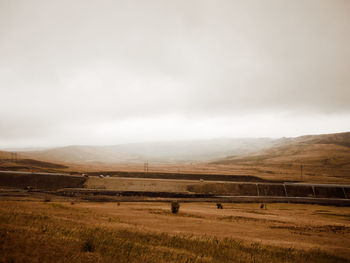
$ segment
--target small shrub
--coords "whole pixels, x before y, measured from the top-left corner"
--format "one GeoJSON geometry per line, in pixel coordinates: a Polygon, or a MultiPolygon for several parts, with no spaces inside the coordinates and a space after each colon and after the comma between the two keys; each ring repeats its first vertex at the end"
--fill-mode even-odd
{"type": "Polygon", "coordinates": [[[260,209],[267,209],[267,208],[266,204],[262,203],[260,206],[260,209]]]}
{"type": "Polygon", "coordinates": [[[178,202],[176,201],[172,201],[171,204],[171,210],[173,214],[177,214],[179,210],[180,206],[178,202]]]}
{"type": "Polygon", "coordinates": [[[120,206],[120,202],[117,202],[117,205],[120,206]]]}
{"type": "Polygon", "coordinates": [[[217,205],[216,203],[217,209],[223,209],[223,207],[221,203],[217,203],[217,205]]]}
{"type": "Polygon", "coordinates": [[[46,196],[44,200],[44,202],[51,202],[51,198],[47,196],[46,196]]]}
{"type": "Polygon", "coordinates": [[[92,237],[86,237],[82,244],[82,251],[85,252],[94,252],[95,250],[95,246],[94,241],[92,237]]]}

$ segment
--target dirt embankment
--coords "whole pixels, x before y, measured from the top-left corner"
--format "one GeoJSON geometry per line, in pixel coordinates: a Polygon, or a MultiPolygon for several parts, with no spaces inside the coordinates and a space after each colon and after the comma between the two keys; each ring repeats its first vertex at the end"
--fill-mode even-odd
{"type": "Polygon", "coordinates": [[[220,195],[243,196],[261,196],[284,197],[300,197],[323,198],[331,198],[348,199],[350,196],[350,187],[346,186],[328,185],[313,185],[291,184],[287,184],[251,183],[204,183],[200,184],[192,184],[187,187],[188,191],[198,193],[204,193],[220,195]]]}
{"type": "Polygon", "coordinates": [[[10,187],[26,189],[30,188],[35,189],[47,189],[54,190],[64,188],[80,188],[84,187],[84,183],[86,182],[86,178],[77,176],[72,176],[60,174],[35,173],[22,173],[0,172],[0,187],[10,187]]]}

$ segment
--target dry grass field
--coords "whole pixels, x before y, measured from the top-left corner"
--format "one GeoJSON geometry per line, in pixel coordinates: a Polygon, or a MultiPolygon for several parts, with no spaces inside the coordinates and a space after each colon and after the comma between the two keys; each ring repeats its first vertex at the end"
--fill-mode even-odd
{"type": "MultiPolygon", "coordinates": [[[[349,170],[349,157],[344,157],[342,162],[347,164],[343,165],[330,161],[326,163],[327,158],[321,159],[325,162],[311,162],[309,157],[303,156],[298,159],[285,160],[275,159],[261,161],[246,159],[233,160],[229,159],[214,163],[197,162],[189,163],[169,163],[165,164],[155,163],[149,163],[149,173],[175,173],[184,174],[188,173],[199,174],[213,174],[245,176],[255,176],[265,180],[290,181],[301,181],[311,183],[341,183],[350,184],[349,170]],[[303,168],[302,175],[300,169],[302,163],[303,168]]],[[[117,163],[113,164],[101,163],[68,163],[56,161],[55,163],[31,159],[20,159],[15,162],[10,159],[0,152],[0,170],[30,171],[41,172],[85,173],[109,173],[112,175],[117,175],[118,171],[144,172],[144,163],[117,163]]],[[[343,153],[349,156],[349,150],[343,153]]]]}
{"type": "Polygon", "coordinates": [[[137,203],[123,202],[119,204],[112,202],[102,203],[82,202],[72,199],[68,200],[46,198],[46,200],[37,198],[25,199],[17,197],[3,197],[0,203],[0,262],[257,262],[350,262],[350,208],[312,205],[278,204],[267,204],[267,209],[261,209],[259,204],[223,204],[224,209],[217,209],[214,203],[181,203],[178,215],[170,213],[170,203],[137,203]]]}
{"type": "Polygon", "coordinates": [[[303,198],[317,198],[322,199],[326,198],[331,199],[348,200],[350,192],[350,187],[322,186],[316,186],[292,184],[276,184],[248,182],[229,182],[215,181],[193,180],[156,179],[142,178],[128,178],[118,177],[100,178],[95,176],[87,178],[84,184],[85,189],[93,190],[101,195],[110,191],[107,190],[118,191],[149,192],[175,193],[198,194],[222,196],[257,196],[262,197],[266,196],[270,197],[303,198]]]}

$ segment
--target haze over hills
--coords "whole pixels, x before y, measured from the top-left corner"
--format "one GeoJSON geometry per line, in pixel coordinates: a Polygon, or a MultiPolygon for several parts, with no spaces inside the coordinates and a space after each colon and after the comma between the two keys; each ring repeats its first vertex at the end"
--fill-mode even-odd
{"type": "Polygon", "coordinates": [[[79,163],[92,163],[96,162],[100,163],[138,163],[146,161],[157,162],[162,163],[206,161],[211,161],[231,155],[240,155],[253,153],[271,147],[274,141],[273,139],[265,138],[254,139],[248,138],[242,139],[225,139],[207,140],[189,141],[167,142],[143,143],[126,144],[111,146],[69,146],[37,151],[25,152],[21,154],[41,159],[52,161],[79,163]]]}

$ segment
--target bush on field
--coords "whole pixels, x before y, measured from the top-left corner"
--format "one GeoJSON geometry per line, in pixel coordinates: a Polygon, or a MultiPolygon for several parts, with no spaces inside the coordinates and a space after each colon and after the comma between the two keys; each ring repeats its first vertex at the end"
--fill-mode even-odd
{"type": "Polygon", "coordinates": [[[176,201],[172,201],[171,204],[171,210],[173,214],[177,214],[179,210],[180,206],[178,202],[176,201]]]}
{"type": "Polygon", "coordinates": [[[82,245],[82,251],[85,252],[94,252],[95,250],[95,246],[93,238],[94,237],[88,236],[84,238],[82,245]]]}

